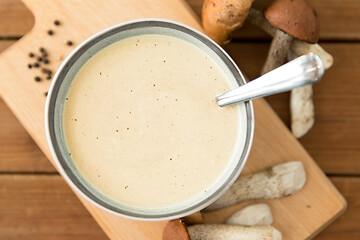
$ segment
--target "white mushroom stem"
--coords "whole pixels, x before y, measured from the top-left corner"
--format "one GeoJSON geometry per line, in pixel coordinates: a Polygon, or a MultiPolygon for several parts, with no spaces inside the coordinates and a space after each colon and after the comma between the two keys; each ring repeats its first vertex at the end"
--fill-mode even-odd
{"type": "Polygon", "coordinates": [[[261,203],[257,204],[253,204],[245,207],[239,210],[234,213],[227,219],[225,223],[235,225],[252,226],[271,225],[273,222],[273,218],[269,205],[264,203],[261,203]]]}
{"type": "Polygon", "coordinates": [[[217,224],[203,224],[199,225],[194,225],[187,228],[191,240],[244,240],[242,239],[251,240],[260,240],[258,239],[267,240],[281,240],[282,236],[280,232],[274,228],[270,226],[254,226],[250,227],[233,225],[217,224]]]}
{"type": "MultiPolygon", "coordinates": [[[[331,67],[333,63],[333,57],[328,53],[318,44],[312,44],[296,39],[295,39],[290,43],[290,48],[295,54],[299,56],[312,52],[318,55],[321,59],[324,65],[325,69],[327,69],[331,67]]],[[[271,26],[264,16],[260,11],[253,8],[251,8],[247,19],[250,23],[260,28],[266,32],[273,37],[275,37],[275,32],[276,34],[277,30],[275,27],[271,26]]]]}
{"type": "MultiPolygon", "coordinates": [[[[306,134],[310,130],[314,124],[315,120],[314,115],[313,92],[312,85],[305,85],[307,86],[300,87],[292,90],[290,96],[290,102],[291,124],[291,129],[293,134],[296,138],[300,138],[306,134]]],[[[289,62],[297,56],[289,50],[288,57],[289,62]]]]}
{"type": "Polygon", "coordinates": [[[277,165],[266,170],[250,175],[240,176],[225,194],[212,204],[203,210],[206,211],[211,211],[226,207],[243,201],[254,199],[274,199],[284,197],[294,193],[301,189],[305,183],[306,179],[306,176],[304,168],[301,162],[295,161],[277,165]]]}

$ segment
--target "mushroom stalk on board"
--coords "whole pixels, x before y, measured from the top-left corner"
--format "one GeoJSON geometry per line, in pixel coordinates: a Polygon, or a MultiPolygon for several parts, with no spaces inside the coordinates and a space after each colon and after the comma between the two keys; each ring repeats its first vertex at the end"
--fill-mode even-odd
{"type": "MultiPolygon", "coordinates": [[[[307,86],[300,87],[292,90],[290,96],[290,102],[291,124],[291,129],[293,134],[296,138],[300,138],[304,135],[311,129],[314,124],[314,110],[313,97],[312,99],[313,94],[312,85],[305,85],[307,86]]],[[[292,51],[288,51],[288,60],[291,61],[297,57],[292,51]]]]}
{"type": "Polygon", "coordinates": [[[262,74],[266,73],[278,67],[284,63],[286,59],[287,53],[290,47],[291,42],[294,38],[314,44],[318,41],[319,35],[319,22],[315,10],[304,0],[274,0],[264,11],[264,15],[270,24],[276,28],[276,32],[270,47],[269,53],[261,73],[262,74]]]}
{"type": "Polygon", "coordinates": [[[194,225],[187,227],[178,219],[169,222],[166,226],[164,230],[163,236],[163,240],[231,240],[252,239],[277,240],[281,240],[282,236],[280,232],[274,228],[270,226],[255,226],[249,227],[237,225],[215,224],[202,224],[194,225]]]}
{"type": "Polygon", "coordinates": [[[273,218],[269,205],[264,203],[260,203],[256,204],[252,204],[245,207],[237,211],[230,216],[225,222],[225,224],[239,225],[248,226],[271,225],[273,222],[273,218]]]}
{"type": "Polygon", "coordinates": [[[257,173],[248,175],[240,176],[225,194],[202,211],[211,211],[223,208],[243,201],[255,199],[274,199],[284,197],[293,194],[302,188],[306,180],[306,174],[302,163],[298,161],[294,161],[277,165],[257,173]]]}

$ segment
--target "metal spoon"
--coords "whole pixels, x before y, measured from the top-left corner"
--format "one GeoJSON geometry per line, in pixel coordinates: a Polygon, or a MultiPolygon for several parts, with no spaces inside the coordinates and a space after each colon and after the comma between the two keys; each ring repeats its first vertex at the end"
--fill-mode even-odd
{"type": "Polygon", "coordinates": [[[310,53],[299,57],[275,69],[244,85],[223,94],[217,97],[217,102],[220,107],[248,100],[266,96],[286,91],[309,84],[313,84],[321,79],[324,73],[324,66],[319,56],[313,53],[310,53]]]}

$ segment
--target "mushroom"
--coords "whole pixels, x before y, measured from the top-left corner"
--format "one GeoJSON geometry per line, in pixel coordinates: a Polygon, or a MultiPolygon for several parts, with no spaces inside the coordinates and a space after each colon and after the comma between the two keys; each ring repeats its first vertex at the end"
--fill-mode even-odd
{"type": "Polygon", "coordinates": [[[304,0],[275,0],[265,9],[264,14],[265,17],[271,25],[277,28],[275,35],[271,43],[269,52],[261,73],[263,74],[278,67],[284,63],[292,40],[296,38],[313,44],[317,42],[319,37],[319,22],[315,10],[304,0]]]}
{"type": "MultiPolygon", "coordinates": [[[[268,23],[261,11],[251,8],[248,12],[247,8],[240,6],[250,6],[249,0],[244,3],[244,0],[240,1],[233,1],[232,6],[226,7],[227,5],[221,3],[226,1],[206,0],[204,2],[202,14],[202,21],[205,32],[215,41],[220,44],[223,44],[229,41],[229,36],[236,28],[240,28],[243,24],[243,19],[248,13],[247,21],[263,30],[273,37],[274,37],[277,29],[268,23]],[[235,9],[241,9],[241,13],[234,12],[235,9]],[[241,17],[236,18],[235,16],[245,16],[240,18],[241,17]],[[240,7],[236,7],[239,3],[240,7]],[[235,22],[239,20],[239,23],[235,22]],[[229,20],[231,17],[232,21],[229,20]]],[[[318,55],[321,59],[326,69],[330,68],[334,62],[332,56],[325,51],[320,45],[308,43],[294,38],[290,45],[291,50],[299,56],[312,52],[318,55]]]]}
{"type": "Polygon", "coordinates": [[[204,29],[210,38],[220,44],[225,43],[229,38],[229,34],[237,28],[241,27],[245,21],[249,13],[250,8],[254,0],[205,0],[203,4],[202,13],[202,22],[204,29]]]}
{"type": "MultiPolygon", "coordinates": [[[[296,138],[300,138],[304,135],[311,129],[315,122],[314,117],[314,110],[313,97],[312,99],[313,94],[312,85],[305,85],[307,86],[300,87],[292,90],[290,96],[290,102],[291,124],[291,129],[293,134],[296,138]]],[[[298,57],[291,50],[289,50],[287,59],[290,61],[298,57]]]]}
{"type": "Polygon", "coordinates": [[[249,227],[237,225],[215,224],[202,224],[194,225],[187,227],[183,224],[181,220],[177,219],[169,222],[165,227],[163,235],[163,240],[233,240],[250,239],[278,240],[282,239],[281,233],[273,227],[269,226],[253,226],[249,227]]]}
{"type": "MultiPolygon", "coordinates": [[[[272,213],[268,204],[264,203],[258,203],[256,204],[251,204],[244,207],[238,210],[231,215],[225,222],[225,224],[241,225],[245,226],[266,225],[271,225],[273,221],[272,213]]],[[[201,211],[192,214],[187,216],[182,219],[183,222],[188,225],[200,224],[204,223],[204,217],[201,211]]]]}
{"type": "Polygon", "coordinates": [[[277,165],[257,173],[248,175],[240,176],[224,195],[217,200],[202,211],[211,211],[226,207],[243,201],[255,199],[274,199],[284,197],[293,194],[302,188],[306,180],[306,174],[302,163],[298,161],[294,161],[277,165]]]}
{"type": "Polygon", "coordinates": [[[252,204],[245,207],[237,211],[230,216],[225,222],[226,224],[239,225],[247,226],[266,225],[271,225],[273,222],[273,218],[269,205],[264,203],[259,203],[257,204],[252,204]]]}

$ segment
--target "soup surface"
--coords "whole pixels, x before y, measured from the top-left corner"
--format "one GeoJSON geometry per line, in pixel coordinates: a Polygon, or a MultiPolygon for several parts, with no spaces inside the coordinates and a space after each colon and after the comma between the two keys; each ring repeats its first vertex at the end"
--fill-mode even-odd
{"type": "Polygon", "coordinates": [[[95,188],[117,202],[139,208],[159,208],[187,201],[207,191],[222,175],[234,153],[234,147],[238,138],[239,107],[235,106],[220,108],[215,101],[216,96],[230,89],[230,84],[224,72],[210,56],[198,47],[184,40],[170,36],[153,34],[132,37],[116,42],[94,55],[78,72],[69,90],[64,107],[63,124],[66,141],[70,155],[81,173],[95,188]]]}

